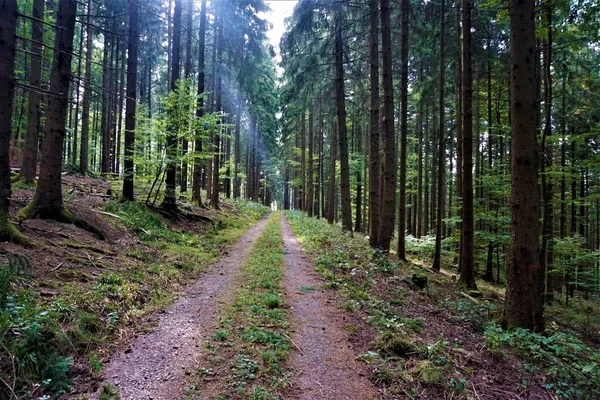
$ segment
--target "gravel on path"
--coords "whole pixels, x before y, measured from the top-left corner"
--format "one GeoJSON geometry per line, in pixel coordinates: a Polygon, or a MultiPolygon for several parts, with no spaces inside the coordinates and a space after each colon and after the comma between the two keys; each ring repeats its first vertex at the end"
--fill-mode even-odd
{"type": "Polygon", "coordinates": [[[214,324],[220,306],[233,290],[240,266],[246,261],[258,236],[265,226],[268,218],[266,217],[245,233],[220,261],[208,267],[194,284],[187,288],[184,294],[166,311],[150,334],[139,336],[126,350],[115,355],[106,367],[104,372],[105,380],[96,393],[92,395],[92,399],[98,399],[103,385],[110,383],[120,390],[120,400],[181,399],[185,394],[187,376],[194,373],[198,364],[197,358],[214,324]]]}
{"type": "Polygon", "coordinates": [[[322,289],[323,282],[307,257],[288,223],[282,215],[282,227],[285,259],[284,264],[284,288],[291,311],[292,337],[294,344],[299,348],[291,354],[291,365],[298,374],[292,382],[293,387],[290,398],[302,400],[326,399],[331,400],[362,400],[377,399],[377,392],[368,378],[366,370],[350,346],[347,334],[339,322],[344,319],[343,312],[332,305],[331,292],[322,289]]]}

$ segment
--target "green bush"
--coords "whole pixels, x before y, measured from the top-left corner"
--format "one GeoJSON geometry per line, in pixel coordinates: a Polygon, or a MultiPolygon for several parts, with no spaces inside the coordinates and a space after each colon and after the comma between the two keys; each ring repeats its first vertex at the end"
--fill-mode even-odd
{"type": "Polygon", "coordinates": [[[44,307],[37,304],[34,294],[28,290],[17,292],[13,291],[11,283],[16,277],[5,266],[0,266],[0,296],[3,300],[0,306],[0,352],[6,353],[0,358],[0,377],[5,380],[16,379],[15,387],[24,387],[28,381],[41,381],[45,388],[59,394],[69,391],[70,383],[67,373],[72,362],[71,358],[59,355],[66,352],[67,341],[58,322],[65,318],[64,312],[70,312],[59,305],[55,307],[52,305],[44,307]]]}
{"type": "Polygon", "coordinates": [[[488,346],[494,350],[503,346],[509,346],[517,349],[524,354],[528,361],[525,365],[531,370],[541,366],[552,382],[544,386],[562,398],[581,398],[585,399],[600,398],[600,355],[597,350],[586,345],[577,338],[561,332],[557,332],[547,336],[531,332],[521,328],[510,331],[505,331],[497,325],[491,325],[485,331],[488,346]]]}

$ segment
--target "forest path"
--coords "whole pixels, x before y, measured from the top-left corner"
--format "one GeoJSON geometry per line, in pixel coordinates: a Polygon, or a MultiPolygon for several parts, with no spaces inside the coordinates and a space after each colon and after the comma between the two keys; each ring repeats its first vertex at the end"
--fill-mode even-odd
{"type": "Polygon", "coordinates": [[[303,400],[326,399],[330,400],[359,399],[368,400],[377,398],[377,391],[367,377],[367,373],[351,348],[348,339],[348,335],[339,322],[344,318],[341,311],[332,304],[331,294],[321,288],[324,282],[318,275],[295,236],[290,226],[282,214],[282,229],[284,245],[284,288],[291,311],[292,340],[300,348],[291,354],[291,365],[299,374],[294,385],[291,398],[303,400]]]}
{"type": "Polygon", "coordinates": [[[238,276],[240,267],[248,258],[256,240],[265,226],[269,217],[265,217],[245,233],[220,261],[208,267],[194,284],[187,288],[184,294],[165,312],[151,334],[139,336],[124,352],[114,355],[104,372],[105,380],[92,398],[98,400],[103,384],[111,384],[119,389],[121,400],[179,399],[185,396],[186,375],[195,373],[198,362],[196,357],[200,354],[201,346],[209,336],[220,306],[235,288],[233,284],[238,276]]]}

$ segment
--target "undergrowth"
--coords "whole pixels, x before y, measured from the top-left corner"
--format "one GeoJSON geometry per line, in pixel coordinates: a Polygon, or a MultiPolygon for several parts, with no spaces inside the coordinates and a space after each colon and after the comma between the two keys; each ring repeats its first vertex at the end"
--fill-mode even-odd
{"type": "Polygon", "coordinates": [[[78,360],[78,374],[97,376],[101,373],[103,361],[107,361],[116,332],[127,327],[134,328],[141,317],[153,311],[163,309],[172,302],[178,289],[195,278],[204,267],[218,260],[222,246],[235,242],[247,228],[269,210],[265,207],[247,202],[236,202],[238,208],[221,214],[214,226],[206,226],[202,235],[186,232],[173,226],[140,203],[134,202],[129,203],[107,202],[107,211],[120,217],[119,222],[138,234],[141,244],[125,250],[121,264],[103,265],[103,272],[95,276],[86,274],[87,284],[69,278],[84,275],[64,266],[56,275],[68,280],[56,283],[61,293],[52,298],[38,296],[35,291],[35,282],[32,277],[20,276],[5,266],[0,266],[0,388],[0,398],[27,398],[36,395],[58,396],[71,390],[70,367],[74,359],[78,360]]]}
{"type": "MultiPolygon", "coordinates": [[[[450,277],[439,274],[424,274],[425,270],[415,266],[394,262],[393,258],[370,248],[366,237],[355,233],[353,237],[341,231],[339,226],[327,224],[325,221],[307,217],[304,212],[290,211],[285,214],[299,240],[305,249],[314,259],[316,268],[325,280],[327,287],[336,289],[343,298],[342,308],[349,312],[360,312],[360,318],[365,319],[378,333],[367,352],[360,356],[371,368],[373,382],[393,396],[400,395],[415,399],[425,388],[438,394],[451,393],[457,397],[474,396],[470,379],[474,371],[472,367],[460,363],[460,354],[466,354],[458,342],[453,343],[441,333],[430,332],[426,336],[424,319],[404,316],[403,302],[406,290],[421,291],[421,300],[433,305],[448,323],[469,327],[475,332],[485,334],[488,348],[496,352],[508,347],[516,348],[524,355],[522,391],[529,390],[533,384],[543,382],[545,389],[559,397],[588,399],[599,398],[600,376],[600,356],[597,350],[586,345],[574,336],[554,331],[541,335],[522,330],[507,333],[489,323],[499,318],[501,306],[490,298],[474,301],[459,294],[450,277]],[[416,288],[412,279],[421,275],[427,276],[430,282],[422,289],[416,288]]],[[[413,254],[424,256],[429,252],[430,241],[426,238],[411,245],[413,254]]]]}
{"type": "MultiPolygon", "coordinates": [[[[509,332],[496,325],[490,325],[485,332],[488,347],[493,350],[508,347],[517,348],[525,357],[527,362],[522,365],[524,372],[531,376],[538,372],[543,372],[549,377],[549,383],[543,385],[562,398],[593,399],[600,398],[600,355],[597,350],[586,345],[575,337],[558,331],[550,332],[546,335],[538,334],[520,328],[509,332]]],[[[530,384],[525,381],[524,385],[530,384]]]]}
{"type": "Polygon", "coordinates": [[[197,372],[206,381],[200,381],[194,389],[202,392],[203,386],[213,381],[213,377],[222,373],[227,375],[216,390],[222,394],[220,398],[255,399],[278,399],[280,390],[288,383],[290,375],[283,366],[290,350],[290,342],[286,333],[289,326],[287,309],[281,294],[281,284],[284,256],[279,213],[274,213],[270,218],[263,232],[258,238],[248,261],[241,269],[243,286],[237,290],[232,305],[222,311],[219,324],[208,347],[213,351],[206,359],[207,364],[197,372]],[[222,371],[217,374],[214,369],[222,371]]]}

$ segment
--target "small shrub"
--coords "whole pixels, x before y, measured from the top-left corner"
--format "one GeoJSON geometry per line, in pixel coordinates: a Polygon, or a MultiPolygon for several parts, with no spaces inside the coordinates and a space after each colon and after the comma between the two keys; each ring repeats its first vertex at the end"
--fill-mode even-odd
{"type": "Polygon", "coordinates": [[[375,343],[376,347],[382,354],[393,355],[402,357],[418,352],[418,348],[408,337],[388,331],[382,334],[377,338],[375,343]]]}
{"type": "Polygon", "coordinates": [[[227,330],[217,330],[215,333],[215,340],[220,342],[224,342],[225,341],[229,338],[230,334],[227,330]]]}
{"type": "Polygon", "coordinates": [[[434,365],[428,360],[421,360],[409,372],[410,374],[422,383],[428,385],[442,385],[444,382],[444,374],[442,369],[434,365]]]}
{"type": "Polygon", "coordinates": [[[550,383],[545,385],[548,390],[552,390],[557,395],[563,398],[600,398],[600,354],[594,349],[586,345],[576,337],[560,332],[547,336],[531,332],[521,328],[508,332],[495,325],[491,325],[485,331],[488,346],[492,349],[498,349],[506,345],[517,349],[527,358],[528,362],[523,364],[543,368],[550,379],[550,383]]]}

